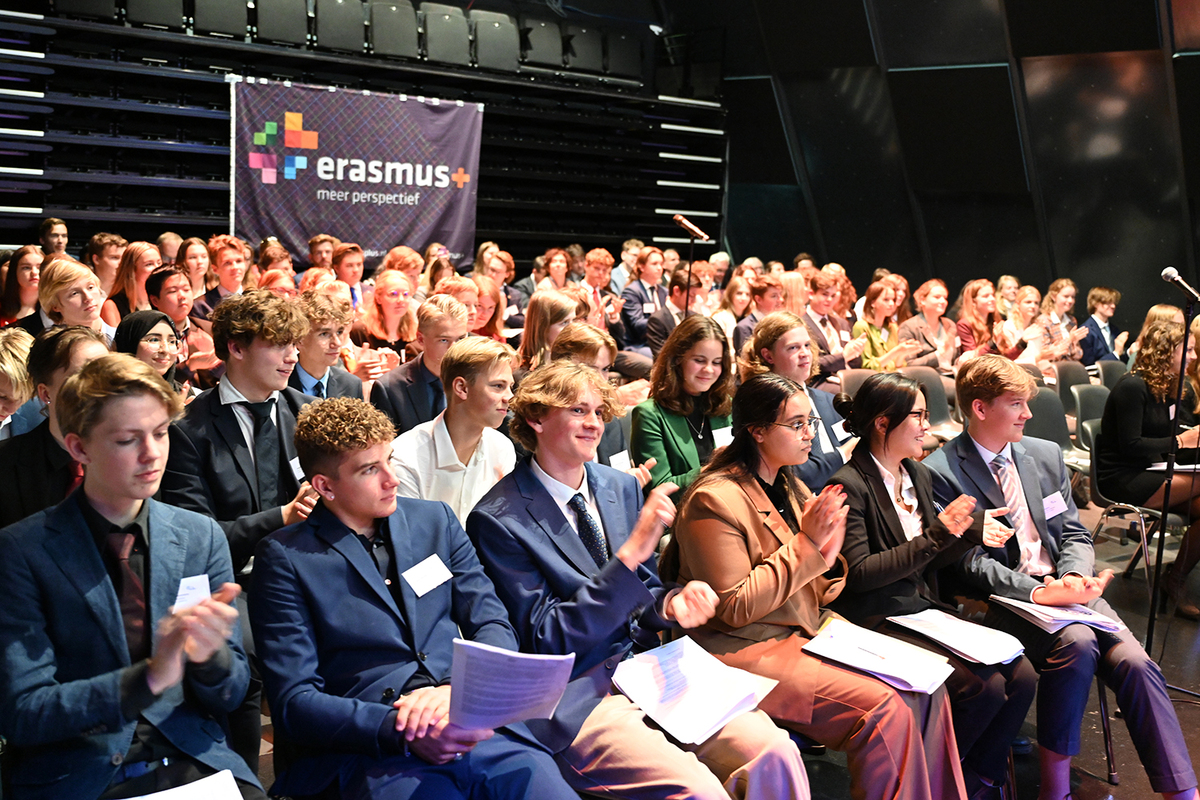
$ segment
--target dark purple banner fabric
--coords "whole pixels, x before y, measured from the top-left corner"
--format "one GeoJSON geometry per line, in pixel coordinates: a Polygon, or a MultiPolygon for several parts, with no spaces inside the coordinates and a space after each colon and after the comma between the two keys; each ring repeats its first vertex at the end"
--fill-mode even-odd
{"type": "Polygon", "coordinates": [[[363,246],[368,266],[375,264],[392,247],[403,243],[421,251],[434,240],[445,244],[457,266],[472,262],[475,233],[477,182],[483,111],[482,104],[250,80],[234,84],[235,123],[232,180],[235,234],[256,246],[266,236],[276,236],[301,266],[307,264],[307,240],[321,232],[363,246]]]}

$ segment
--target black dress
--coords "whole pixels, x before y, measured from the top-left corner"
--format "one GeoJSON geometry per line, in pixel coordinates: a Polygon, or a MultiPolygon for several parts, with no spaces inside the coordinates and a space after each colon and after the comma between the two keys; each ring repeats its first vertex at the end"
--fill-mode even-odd
{"type": "MultiPolygon", "coordinates": [[[[1095,443],[1096,473],[1101,493],[1112,500],[1143,505],[1164,482],[1164,473],[1147,471],[1150,464],[1164,461],[1171,445],[1172,423],[1170,412],[1175,400],[1159,401],[1152,396],[1144,380],[1136,373],[1128,373],[1120,378],[1108,398],[1102,419],[1102,431],[1095,443]]],[[[1190,385],[1185,382],[1183,408],[1179,416],[1185,425],[1193,424],[1195,397],[1190,385]]],[[[1181,451],[1180,462],[1195,461],[1195,450],[1181,451]]]]}

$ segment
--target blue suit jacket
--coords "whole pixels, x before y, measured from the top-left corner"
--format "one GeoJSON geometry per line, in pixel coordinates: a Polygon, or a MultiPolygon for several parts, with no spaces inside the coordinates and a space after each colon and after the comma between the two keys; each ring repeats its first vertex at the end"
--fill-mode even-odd
{"type": "MultiPolygon", "coordinates": [[[[1089,315],[1082,325],[1088,332],[1087,336],[1080,342],[1083,353],[1081,361],[1085,365],[1091,365],[1101,360],[1114,360],[1127,361],[1127,355],[1119,357],[1111,350],[1106,342],[1094,317],[1089,315]]],[[[1121,333],[1110,320],[1110,333],[1115,341],[1116,337],[1121,333]]]]}
{"type": "MultiPolygon", "coordinates": [[[[525,459],[482,498],[467,519],[467,531],[513,622],[523,652],[550,654],[576,653],[572,678],[552,719],[526,722],[534,736],[556,754],[569,745],[592,710],[611,689],[611,677],[618,663],[632,650],[658,646],[657,631],[672,627],[658,612],[667,590],[658,578],[653,557],[633,572],[613,557],[600,569],[525,459]]],[[[642,491],[633,476],[589,462],[585,470],[611,551],[615,553],[628,537],[642,506],[642,491]]]]}
{"type": "MultiPolygon", "coordinates": [[[[646,313],[645,306],[653,301],[640,280],[632,279],[624,288],[621,295],[625,302],[621,312],[627,338],[627,347],[638,347],[647,345],[647,326],[650,314],[646,313]]],[[[668,298],[667,290],[661,286],[654,287],[658,297],[658,309],[664,307],[668,298]]]]}
{"type": "MultiPolygon", "coordinates": [[[[76,492],[59,504],[0,531],[0,581],[6,596],[0,607],[0,730],[14,749],[13,795],[22,798],[98,798],[113,778],[119,762],[131,745],[138,719],[121,715],[120,686],[130,661],[118,598],[79,506],[76,492]]],[[[224,728],[216,720],[242,703],[249,679],[248,661],[241,647],[241,632],[235,629],[229,640],[230,667],[219,682],[209,685],[197,681],[190,668],[182,684],[170,688],[140,714],[180,750],[216,770],[230,769],[236,777],[258,785],[245,762],[226,745],[224,728]]],[[[149,608],[152,620],[163,618],[174,603],[181,578],[207,573],[213,590],[234,579],[227,544],[221,529],[210,519],[151,500],[149,511],[149,608]]]]}
{"type": "MultiPolygon", "coordinates": [[[[1028,510],[1058,577],[1072,573],[1090,577],[1094,574],[1094,553],[1090,532],[1079,521],[1077,508],[1072,498],[1070,478],[1057,444],[1028,436],[1011,446],[1028,510]],[[1047,520],[1043,500],[1058,492],[1067,509],[1047,520]]],[[[968,433],[964,432],[922,462],[934,473],[933,489],[938,503],[942,508],[962,493],[976,498],[972,535],[981,535],[982,510],[1006,506],[1003,494],[990,469],[984,462],[968,433]]],[[[1016,571],[1020,556],[1018,540],[1013,536],[1000,548],[977,547],[966,555],[961,565],[964,576],[972,586],[983,592],[1028,601],[1033,590],[1042,581],[1016,571]]],[[[1012,525],[1009,517],[1000,517],[1005,524],[1012,525]]]]}
{"type": "MultiPolygon", "coordinates": [[[[794,474],[808,487],[814,491],[819,491],[828,481],[845,463],[838,452],[825,449],[821,444],[820,437],[815,437],[812,442],[812,447],[808,459],[804,464],[793,467],[794,474]]],[[[833,396],[827,392],[810,387],[807,392],[812,402],[812,413],[819,417],[831,443],[836,447],[844,442],[848,437],[844,434],[839,438],[833,427],[844,420],[834,409],[832,402],[833,396]]]]}
{"type": "Polygon", "coordinates": [[[421,664],[437,682],[449,681],[455,636],[515,651],[517,642],[507,616],[453,512],[446,504],[399,497],[397,510],[387,519],[398,575],[436,553],[454,577],[419,598],[401,577],[402,610],[398,607],[372,559],[354,533],[320,503],[306,520],[283,528],[262,541],[257,549],[251,595],[251,620],[273,722],[307,756],[293,764],[273,787],[277,793],[315,794],[331,781],[344,760],[364,755],[377,758],[393,753],[380,731],[405,685],[421,664]]]}

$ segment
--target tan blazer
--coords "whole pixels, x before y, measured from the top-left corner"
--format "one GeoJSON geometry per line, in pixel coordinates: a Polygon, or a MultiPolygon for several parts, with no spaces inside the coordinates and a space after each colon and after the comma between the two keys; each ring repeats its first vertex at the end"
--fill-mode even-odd
{"type": "Polygon", "coordinates": [[[820,609],[839,595],[845,582],[845,561],[839,556],[842,577],[826,578],[827,566],[817,547],[803,534],[793,533],[752,476],[743,480],[723,479],[707,481],[690,496],[677,521],[675,535],[679,550],[679,581],[698,580],[707,582],[719,596],[715,616],[705,626],[688,632],[691,637],[726,663],[782,681],[762,706],[770,715],[806,724],[812,717],[814,686],[804,679],[804,661],[810,658],[800,648],[814,635],[829,612],[820,609]]]}

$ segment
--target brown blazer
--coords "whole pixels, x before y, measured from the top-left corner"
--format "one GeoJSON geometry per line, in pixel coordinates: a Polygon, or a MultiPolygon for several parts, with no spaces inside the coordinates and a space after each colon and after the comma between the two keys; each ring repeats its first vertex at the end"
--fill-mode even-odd
{"type": "Polygon", "coordinates": [[[792,532],[754,478],[708,480],[692,493],[676,521],[675,537],[679,551],[679,581],[699,580],[707,582],[720,598],[712,621],[688,634],[722,662],[782,681],[761,706],[771,716],[806,724],[812,720],[815,687],[806,678],[808,656],[800,649],[817,631],[828,614],[820,609],[839,595],[844,585],[845,564],[839,555],[842,577],[828,578],[826,563],[817,548],[805,535],[792,532]]]}

